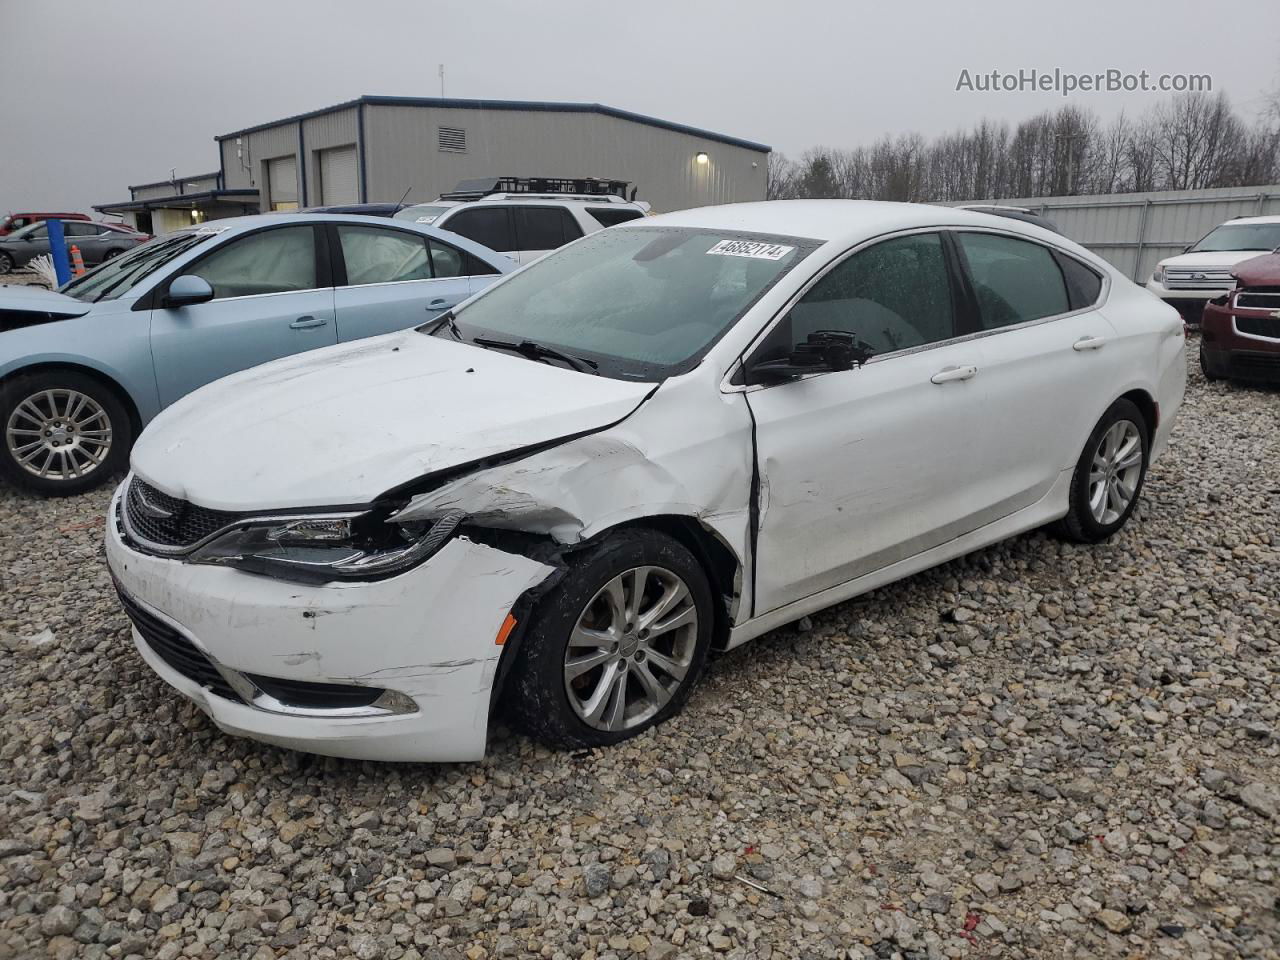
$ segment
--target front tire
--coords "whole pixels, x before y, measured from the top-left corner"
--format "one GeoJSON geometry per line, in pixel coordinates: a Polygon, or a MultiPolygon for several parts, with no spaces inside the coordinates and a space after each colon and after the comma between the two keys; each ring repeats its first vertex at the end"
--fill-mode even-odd
{"type": "Polygon", "coordinates": [[[15,261],[9,253],[0,252],[0,275],[6,275],[12,272],[15,268],[15,261]]]}
{"type": "Polygon", "coordinates": [[[568,749],[608,745],[630,738],[676,714],[682,708],[703,669],[711,643],[714,613],[711,588],[702,567],[684,546],[663,534],[642,530],[627,530],[608,535],[599,545],[567,558],[569,570],[535,608],[532,623],[518,650],[511,679],[509,709],[518,726],[550,747],[568,749]]]}
{"type": "Polygon", "coordinates": [[[69,370],[51,370],[18,377],[0,387],[0,473],[18,487],[47,496],[75,495],[97,486],[124,468],[132,440],[132,424],[123,404],[113,390],[90,376],[69,370]]]}
{"type": "Polygon", "coordinates": [[[1098,543],[1106,540],[1123,527],[1135,508],[1143,486],[1148,465],[1150,438],[1145,418],[1133,402],[1123,398],[1116,401],[1105,413],[1093,430],[1076,465],[1069,493],[1070,505],[1068,513],[1054,528],[1065,539],[1085,543],[1098,543]]]}
{"type": "Polygon", "coordinates": [[[1202,345],[1199,350],[1199,362],[1202,373],[1206,381],[1211,382],[1219,381],[1224,379],[1221,375],[1213,371],[1208,361],[1204,349],[1202,345]]]}

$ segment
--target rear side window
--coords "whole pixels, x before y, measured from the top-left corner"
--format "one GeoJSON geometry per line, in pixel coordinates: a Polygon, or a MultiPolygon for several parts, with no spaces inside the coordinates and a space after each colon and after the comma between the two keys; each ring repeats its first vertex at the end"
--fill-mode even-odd
{"type": "Polygon", "coordinates": [[[566,209],[558,207],[514,207],[512,211],[515,221],[517,250],[552,250],[584,234],[566,209]]]}
{"type": "Polygon", "coordinates": [[[1055,251],[1054,255],[1063,273],[1067,286],[1070,304],[1073,310],[1090,306],[1097,302],[1101,292],[1102,278],[1091,268],[1072,257],[1055,251]]]}
{"type": "Polygon", "coordinates": [[[402,231],[341,224],[337,228],[349,286],[427,279],[431,278],[431,267],[423,237],[402,231]]]}
{"type": "Polygon", "coordinates": [[[621,223],[641,218],[645,215],[640,211],[633,208],[621,207],[586,207],[587,212],[605,228],[621,223]]]}
{"type": "Polygon", "coordinates": [[[442,228],[458,234],[499,252],[510,252],[518,249],[512,228],[508,208],[484,206],[464,209],[438,225],[442,228]]]}
{"type": "Polygon", "coordinates": [[[991,330],[1068,312],[1071,308],[1063,272],[1050,250],[1038,244],[1002,235],[982,233],[958,233],[957,237],[968,265],[970,277],[978,303],[980,330],[991,330]]]}

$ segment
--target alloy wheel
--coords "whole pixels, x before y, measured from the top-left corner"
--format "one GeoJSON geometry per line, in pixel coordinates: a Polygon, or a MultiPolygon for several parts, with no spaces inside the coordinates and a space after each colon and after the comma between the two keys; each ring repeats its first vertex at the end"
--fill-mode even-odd
{"type": "Polygon", "coordinates": [[[693,664],[698,639],[698,612],[692,593],[684,580],[669,570],[654,566],[640,566],[624,571],[606,583],[583,609],[569,638],[564,661],[564,684],[570,703],[580,720],[599,730],[620,731],[645,723],[661,710],[681,687],[693,664]]]}
{"type": "Polygon", "coordinates": [[[1142,472],[1143,458],[1142,440],[1137,425],[1128,420],[1118,420],[1107,429],[1094,452],[1090,469],[1088,494],[1090,510],[1095,521],[1105,526],[1115,523],[1125,512],[1133,501],[1142,472]]]}
{"type": "Polygon", "coordinates": [[[39,391],[20,401],[13,410],[6,424],[6,443],[9,454],[18,465],[34,476],[48,480],[69,480],[83,477],[100,467],[110,454],[112,442],[112,424],[103,406],[88,394],[69,388],[52,388],[39,391]]]}

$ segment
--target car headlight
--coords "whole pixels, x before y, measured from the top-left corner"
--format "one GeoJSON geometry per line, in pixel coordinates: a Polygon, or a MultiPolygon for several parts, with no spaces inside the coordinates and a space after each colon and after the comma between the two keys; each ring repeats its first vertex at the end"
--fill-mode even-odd
{"type": "Polygon", "coordinates": [[[259,520],[231,530],[202,546],[186,558],[190,563],[230,565],[247,571],[307,582],[377,579],[399,573],[427,559],[447,542],[466,515],[461,511],[452,511],[434,521],[397,523],[383,510],[360,514],[322,515],[259,520]]]}
{"type": "Polygon", "coordinates": [[[1152,281],[1156,283],[1163,283],[1164,279],[1164,266],[1157,266],[1152,275],[1152,281]]]}

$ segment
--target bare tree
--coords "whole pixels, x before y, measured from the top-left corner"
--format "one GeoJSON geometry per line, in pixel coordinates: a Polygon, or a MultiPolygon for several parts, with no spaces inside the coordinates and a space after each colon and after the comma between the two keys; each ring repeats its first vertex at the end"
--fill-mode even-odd
{"type": "Polygon", "coordinates": [[[780,152],[771,152],[768,157],[766,176],[766,198],[771,199],[783,199],[795,197],[795,164],[780,152]]]}

